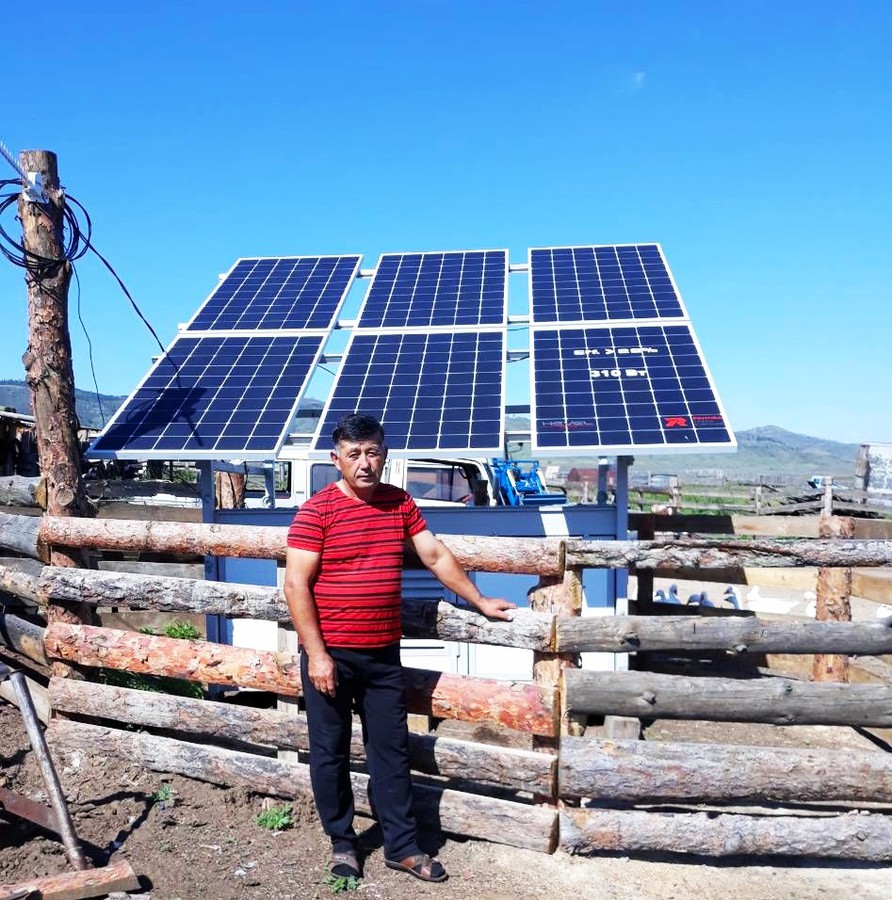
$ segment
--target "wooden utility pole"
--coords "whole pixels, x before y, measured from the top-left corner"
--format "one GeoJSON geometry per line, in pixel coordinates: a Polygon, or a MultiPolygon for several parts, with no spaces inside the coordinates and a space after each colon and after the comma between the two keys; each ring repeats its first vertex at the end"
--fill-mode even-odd
{"type": "MultiPolygon", "coordinates": [[[[91,512],[81,476],[71,348],[68,326],[68,292],[71,276],[71,265],[64,257],[63,230],[65,198],[59,183],[56,154],[43,150],[22,151],[19,164],[25,173],[36,172],[41,176],[47,202],[34,202],[22,194],[18,206],[28,264],[26,278],[28,298],[29,342],[23,361],[31,394],[40,467],[47,489],[47,514],[55,516],[89,516],[91,512]]],[[[76,604],[68,608],[53,606],[47,610],[47,622],[90,623],[90,608],[85,604],[76,604]]],[[[83,551],[72,548],[52,548],[50,563],[57,566],[85,566],[87,558],[83,551]]],[[[71,675],[67,665],[54,674],[71,675]]]]}

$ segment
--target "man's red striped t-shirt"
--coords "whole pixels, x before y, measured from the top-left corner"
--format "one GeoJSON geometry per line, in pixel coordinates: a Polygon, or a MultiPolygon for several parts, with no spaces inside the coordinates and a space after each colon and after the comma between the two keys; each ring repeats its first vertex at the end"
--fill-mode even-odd
{"type": "Polygon", "coordinates": [[[318,613],[323,640],[328,647],[384,647],[399,642],[401,638],[401,576],[405,541],[428,527],[410,494],[392,485],[381,483],[368,502],[348,497],[333,483],[308,500],[299,508],[290,527],[287,542],[289,547],[321,553],[319,567],[311,587],[318,613]]]}

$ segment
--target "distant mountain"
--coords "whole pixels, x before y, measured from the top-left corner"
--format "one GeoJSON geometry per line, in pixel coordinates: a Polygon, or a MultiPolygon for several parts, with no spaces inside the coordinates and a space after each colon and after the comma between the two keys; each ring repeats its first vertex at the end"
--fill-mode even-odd
{"type": "MultiPolygon", "coordinates": [[[[75,389],[76,410],[81,426],[88,428],[100,428],[114,413],[126,398],[125,396],[106,395],[75,389]]],[[[31,414],[31,401],[30,390],[24,381],[8,380],[0,380],[0,407],[11,407],[18,413],[31,414]]]]}
{"type": "MultiPolygon", "coordinates": [[[[833,476],[845,484],[854,477],[856,458],[860,445],[837,442],[791,432],[777,426],[768,425],[737,432],[738,448],[736,453],[690,454],[635,454],[633,473],[639,475],[649,473],[673,474],[712,481],[727,478],[751,481],[762,478],[768,481],[800,481],[817,474],[833,476]]],[[[586,464],[592,466],[592,460],[590,456],[586,464]]],[[[565,460],[561,463],[565,468],[569,462],[565,460]]]]}

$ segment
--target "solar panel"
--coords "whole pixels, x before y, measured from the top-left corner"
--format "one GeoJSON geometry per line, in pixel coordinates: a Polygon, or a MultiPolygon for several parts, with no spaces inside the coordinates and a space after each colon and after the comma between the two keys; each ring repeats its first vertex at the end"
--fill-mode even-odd
{"type": "Polygon", "coordinates": [[[388,448],[395,455],[420,455],[445,451],[490,454],[500,453],[504,427],[504,395],[505,335],[503,330],[379,333],[355,332],[351,338],[329,402],[323,410],[321,425],[314,444],[316,450],[330,450],[330,435],[342,416],[358,411],[379,417],[385,429],[388,448]]]}
{"type": "Polygon", "coordinates": [[[357,255],[341,256],[313,256],[270,258],[248,258],[239,260],[197,312],[187,326],[186,331],[314,329],[329,329],[357,273],[361,258],[357,255]]]}
{"type": "Polygon", "coordinates": [[[690,323],[657,325],[532,328],[531,371],[533,382],[532,424],[534,453],[578,452],[582,448],[596,448],[601,452],[624,452],[650,449],[664,452],[677,450],[707,452],[737,447],[690,323]]]}
{"type": "Polygon", "coordinates": [[[485,251],[463,251],[431,253],[382,254],[359,316],[359,328],[412,327],[427,328],[469,326],[504,325],[506,321],[508,258],[506,249],[485,251]]]}
{"type": "Polygon", "coordinates": [[[283,443],[300,398],[319,357],[324,337],[320,335],[291,336],[191,336],[179,335],[88,450],[91,456],[141,459],[274,458],[283,443]]]}
{"type": "Polygon", "coordinates": [[[633,244],[550,248],[533,248],[529,251],[530,271],[531,322],[538,324],[653,319],[687,318],[659,244],[633,244]]]}

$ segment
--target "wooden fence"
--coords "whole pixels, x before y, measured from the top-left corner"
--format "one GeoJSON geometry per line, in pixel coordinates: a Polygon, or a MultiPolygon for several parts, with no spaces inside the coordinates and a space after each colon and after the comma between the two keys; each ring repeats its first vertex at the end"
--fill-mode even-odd
{"type": "MultiPolygon", "coordinates": [[[[530,648],[535,656],[532,682],[514,683],[410,669],[407,676],[410,712],[491,725],[527,735],[524,749],[412,733],[416,807],[421,820],[448,831],[545,852],[670,851],[711,855],[786,854],[877,860],[892,859],[892,818],[882,804],[892,803],[892,765],[883,754],[605,739],[574,733],[573,722],[587,716],[892,727],[892,685],[816,683],[745,668],[745,677],[647,671],[595,672],[573,667],[580,652],[694,655],[759,661],[766,653],[872,655],[892,654],[892,624],[888,620],[864,623],[763,621],[752,617],[647,616],[579,617],[579,584],[584,567],[631,568],[639,577],[655,571],[724,571],[744,568],[863,567],[884,572],[892,563],[892,541],[866,538],[667,537],[635,541],[443,537],[468,570],[536,573],[541,580],[512,622],[492,621],[440,601],[405,601],[402,626],[407,636],[530,648]],[[741,805],[757,801],[785,804],[784,814],[739,812],[741,805]]],[[[45,626],[26,612],[85,601],[97,608],[120,607],[289,621],[279,589],[161,576],[32,565],[30,571],[0,566],[0,586],[9,602],[0,631],[8,654],[39,669],[60,660],[86,673],[99,667],[234,687],[257,688],[292,697],[300,694],[299,669],[292,654],[264,652],[57,621],[45,626]]],[[[54,676],[44,696],[50,746],[69,751],[87,744],[153,768],[287,798],[309,793],[306,721],[300,714],[132,690],[54,676]],[[276,750],[298,751],[298,762],[275,758],[276,750]]],[[[0,545],[34,559],[46,559],[50,547],[282,558],[286,529],[0,515],[0,545]]],[[[361,741],[354,736],[354,782],[360,811],[368,813],[361,741]]]]}
{"type": "Polygon", "coordinates": [[[765,484],[740,484],[730,483],[726,485],[685,483],[673,476],[673,481],[666,487],[634,485],[629,488],[629,509],[638,512],[655,511],[674,514],[698,512],[735,512],[758,516],[816,514],[822,513],[841,515],[872,515],[892,517],[892,500],[861,490],[834,486],[824,491],[807,488],[775,487],[765,484]]]}

